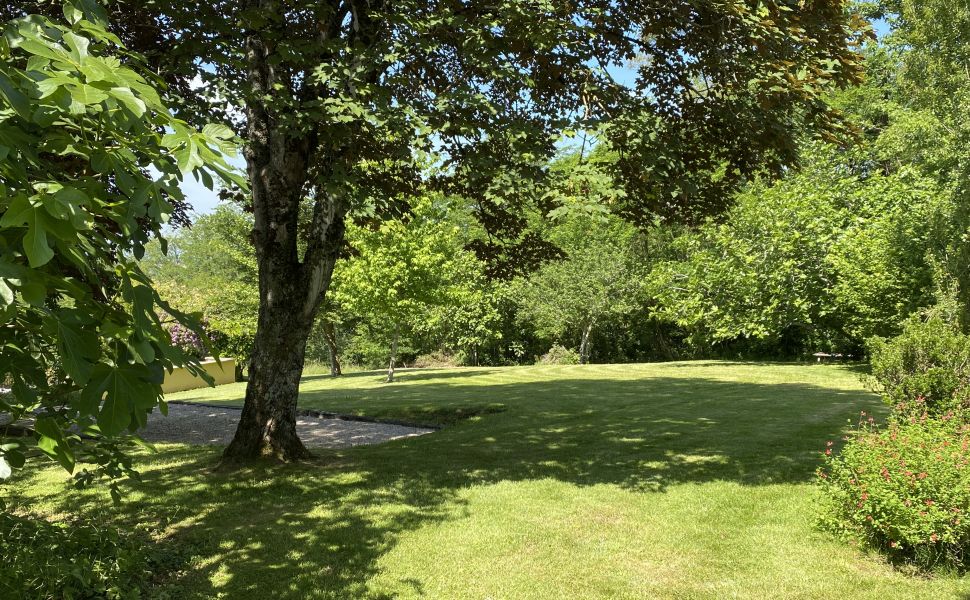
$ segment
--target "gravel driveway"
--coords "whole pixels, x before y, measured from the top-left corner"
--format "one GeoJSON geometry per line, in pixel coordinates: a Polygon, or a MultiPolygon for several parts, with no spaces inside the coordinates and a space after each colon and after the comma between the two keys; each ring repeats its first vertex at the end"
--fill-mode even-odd
{"type": "MultiPolygon", "coordinates": [[[[227,445],[232,439],[241,410],[230,408],[218,408],[207,406],[169,403],[167,417],[161,414],[157,409],[150,414],[147,427],[139,432],[144,439],[151,442],[172,442],[202,445],[227,445]]],[[[298,435],[307,447],[328,448],[342,448],[359,445],[375,444],[401,438],[423,435],[435,431],[425,428],[331,418],[300,416],[297,420],[298,435]]]]}

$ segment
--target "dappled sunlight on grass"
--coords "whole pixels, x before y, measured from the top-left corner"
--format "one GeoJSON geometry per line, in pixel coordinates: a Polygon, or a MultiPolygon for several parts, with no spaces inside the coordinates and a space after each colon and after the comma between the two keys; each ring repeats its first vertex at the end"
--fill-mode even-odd
{"type": "MultiPolygon", "coordinates": [[[[59,514],[81,511],[126,523],[154,522],[160,546],[179,550],[185,557],[162,584],[177,597],[250,596],[267,593],[279,598],[416,597],[603,597],[950,597],[967,588],[959,579],[920,580],[907,577],[812,530],[812,476],[825,440],[836,439],[859,410],[879,412],[879,399],[863,390],[852,370],[835,367],[702,363],[691,364],[403,371],[399,383],[384,385],[367,372],[340,379],[307,378],[300,405],[317,409],[399,419],[418,414],[448,416],[444,430],[376,446],[321,452],[307,463],[279,466],[258,464],[233,472],[215,471],[219,450],[170,445],[142,461],[143,481],[126,484],[130,492],[121,510],[107,506],[102,491],[61,493],[53,470],[34,475],[18,489],[38,499],[43,511],[59,514]],[[459,420],[453,416],[474,406],[501,406],[503,410],[459,420]]],[[[209,402],[234,402],[231,390],[219,389],[175,396],[209,402]]]]}

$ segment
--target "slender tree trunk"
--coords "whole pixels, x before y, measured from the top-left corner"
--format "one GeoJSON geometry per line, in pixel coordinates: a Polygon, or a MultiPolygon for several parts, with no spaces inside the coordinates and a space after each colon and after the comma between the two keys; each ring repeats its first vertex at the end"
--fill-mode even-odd
{"type": "Polygon", "coordinates": [[[395,326],[391,346],[389,365],[385,382],[388,383],[392,383],[394,379],[396,357],[399,340],[399,331],[397,326],[395,326]]]}
{"type": "Polygon", "coordinates": [[[328,319],[323,323],[323,330],[329,353],[331,376],[338,377],[342,375],[342,372],[339,355],[339,349],[337,345],[335,328],[333,322],[328,319]]]}
{"type": "Polygon", "coordinates": [[[580,364],[584,365],[588,363],[590,347],[590,338],[593,327],[593,323],[591,320],[584,329],[582,335],[579,351],[580,357],[580,364]]]}

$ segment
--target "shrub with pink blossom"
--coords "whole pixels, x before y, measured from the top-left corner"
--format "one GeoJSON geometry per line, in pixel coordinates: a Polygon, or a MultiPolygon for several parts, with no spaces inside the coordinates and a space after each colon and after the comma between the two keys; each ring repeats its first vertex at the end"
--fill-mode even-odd
{"type": "Polygon", "coordinates": [[[840,452],[833,452],[834,442],[828,442],[818,474],[823,493],[820,515],[821,526],[855,541],[864,547],[882,552],[897,562],[909,562],[923,569],[965,570],[970,564],[970,428],[962,419],[949,415],[940,417],[914,416],[894,420],[886,428],[879,428],[863,414],[859,428],[850,434],[840,452]]]}
{"type": "Polygon", "coordinates": [[[202,321],[202,330],[208,341],[208,348],[202,337],[195,331],[178,323],[174,323],[168,327],[172,345],[178,348],[190,356],[201,359],[210,354],[209,349],[219,344],[223,336],[218,332],[211,329],[206,321],[202,321]]]}

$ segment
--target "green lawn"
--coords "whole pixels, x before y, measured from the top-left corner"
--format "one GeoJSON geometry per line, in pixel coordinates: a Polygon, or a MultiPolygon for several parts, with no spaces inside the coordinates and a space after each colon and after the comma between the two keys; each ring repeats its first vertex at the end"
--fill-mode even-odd
{"type": "MultiPolygon", "coordinates": [[[[324,375],[307,375],[302,391],[301,406],[382,418],[451,424],[431,435],[345,451],[321,453],[312,463],[279,467],[257,466],[232,474],[211,472],[219,450],[169,446],[143,464],[144,482],[134,484],[122,509],[111,508],[100,491],[60,495],[63,476],[50,469],[20,484],[52,515],[80,511],[110,519],[156,526],[159,543],[181,555],[163,582],[174,597],[387,598],[970,598],[970,579],[911,577],[813,530],[814,472],[826,440],[835,440],[860,410],[882,412],[878,398],[864,391],[857,373],[845,367],[693,362],[665,364],[402,371],[396,384],[385,385],[379,372],[356,373],[335,381],[324,375]]],[[[232,385],[212,390],[174,394],[170,399],[239,403],[244,387],[232,385]]]]}

